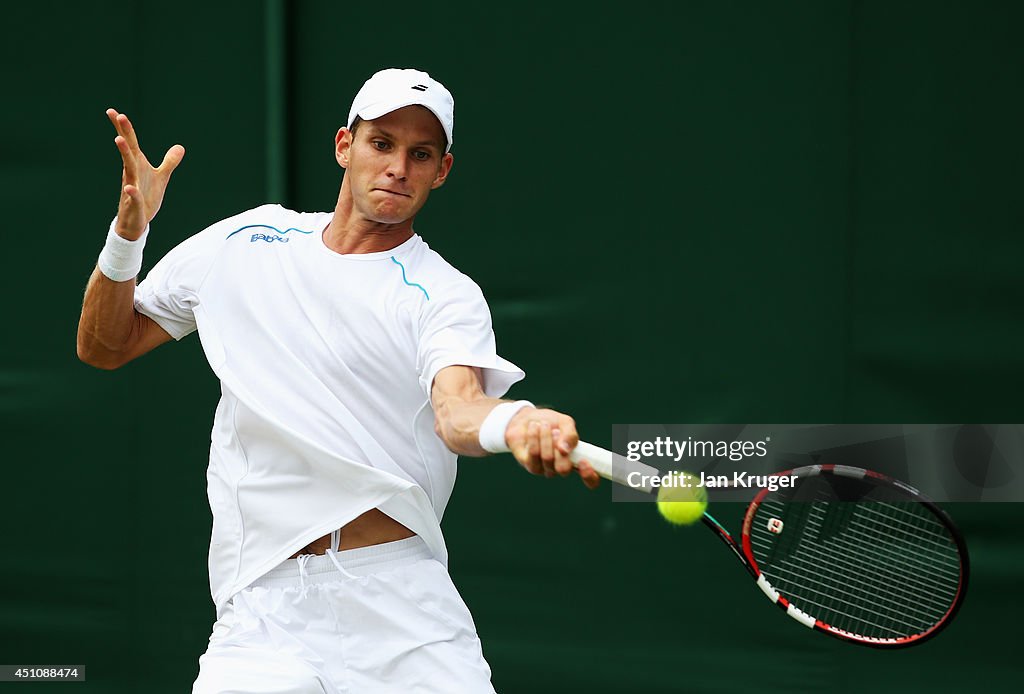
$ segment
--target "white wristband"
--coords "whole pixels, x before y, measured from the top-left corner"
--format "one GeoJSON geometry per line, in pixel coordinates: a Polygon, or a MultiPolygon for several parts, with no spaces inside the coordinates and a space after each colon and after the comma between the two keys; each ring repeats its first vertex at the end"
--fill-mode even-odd
{"type": "Polygon", "coordinates": [[[116,216],[110,226],[105,244],[98,258],[98,266],[101,273],[113,281],[122,282],[129,280],[137,276],[141,270],[143,250],[150,228],[148,224],[139,239],[132,241],[125,239],[116,233],[115,229],[117,221],[116,216]]]}
{"type": "Polygon", "coordinates": [[[482,448],[491,453],[510,452],[505,435],[508,424],[518,411],[525,407],[534,407],[533,403],[523,400],[513,402],[506,402],[495,406],[482,423],[479,432],[479,440],[482,448]]]}

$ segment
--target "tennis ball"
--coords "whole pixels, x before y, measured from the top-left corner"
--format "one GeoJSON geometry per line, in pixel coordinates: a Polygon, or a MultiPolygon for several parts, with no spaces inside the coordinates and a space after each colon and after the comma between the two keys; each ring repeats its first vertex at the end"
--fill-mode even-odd
{"type": "Polygon", "coordinates": [[[671,486],[663,484],[659,489],[657,497],[657,508],[661,515],[669,522],[676,525],[691,525],[700,520],[707,506],[707,494],[703,486],[698,486],[699,478],[691,473],[679,471],[664,479],[671,481],[671,486]]]}

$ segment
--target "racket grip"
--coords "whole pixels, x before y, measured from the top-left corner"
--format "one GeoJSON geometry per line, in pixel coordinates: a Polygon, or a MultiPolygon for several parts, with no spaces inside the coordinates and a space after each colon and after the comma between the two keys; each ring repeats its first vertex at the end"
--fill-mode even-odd
{"type": "Polygon", "coordinates": [[[613,456],[612,452],[581,440],[569,455],[570,459],[575,466],[578,467],[579,461],[585,459],[597,473],[597,474],[606,479],[613,480],[613,456]]]}
{"type": "Polygon", "coordinates": [[[657,469],[639,462],[626,459],[607,450],[580,440],[568,457],[577,468],[580,460],[586,460],[598,475],[613,482],[636,490],[650,493],[657,490],[643,481],[644,476],[648,478],[661,474],[657,469]],[[640,477],[630,480],[631,473],[639,473],[640,477]]]}

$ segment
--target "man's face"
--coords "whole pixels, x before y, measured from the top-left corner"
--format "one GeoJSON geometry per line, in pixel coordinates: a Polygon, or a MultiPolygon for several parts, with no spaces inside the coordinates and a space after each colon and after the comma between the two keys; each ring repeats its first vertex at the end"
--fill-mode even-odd
{"type": "Polygon", "coordinates": [[[380,223],[397,224],[412,218],[426,202],[430,192],[444,183],[452,163],[452,155],[445,153],[446,139],[440,123],[428,109],[415,105],[396,110],[377,119],[360,122],[354,134],[344,128],[338,131],[336,153],[339,164],[347,170],[346,174],[355,212],[366,219],[380,223]]]}

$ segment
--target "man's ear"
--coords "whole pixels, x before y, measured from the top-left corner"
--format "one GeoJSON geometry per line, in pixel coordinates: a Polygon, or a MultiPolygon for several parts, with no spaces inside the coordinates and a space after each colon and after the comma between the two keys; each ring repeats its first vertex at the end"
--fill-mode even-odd
{"type": "Polygon", "coordinates": [[[439,188],[444,184],[453,164],[454,157],[450,152],[445,154],[442,159],[439,171],[431,186],[431,190],[439,188]]]}
{"type": "Polygon", "coordinates": [[[336,137],[336,159],[341,167],[347,169],[349,161],[349,154],[354,136],[348,128],[343,127],[338,130],[336,137]]]}

